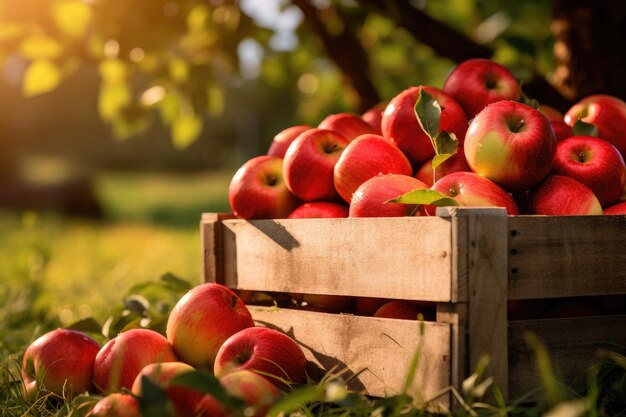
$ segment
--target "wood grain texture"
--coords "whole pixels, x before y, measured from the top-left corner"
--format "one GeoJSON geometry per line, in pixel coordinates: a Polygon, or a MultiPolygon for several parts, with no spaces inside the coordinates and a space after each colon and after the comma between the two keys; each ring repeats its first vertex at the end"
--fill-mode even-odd
{"type": "Polygon", "coordinates": [[[201,250],[202,260],[201,272],[202,276],[202,282],[213,282],[224,283],[223,276],[223,230],[221,222],[227,219],[231,219],[235,216],[229,213],[203,213],[201,218],[200,225],[201,250]]]}
{"type": "Polygon", "coordinates": [[[573,216],[569,217],[557,216],[521,216],[509,218],[509,299],[524,299],[617,294],[626,294],[626,216],[573,216]]]}
{"type": "Polygon", "coordinates": [[[558,371],[561,381],[578,388],[585,387],[586,381],[584,372],[591,365],[598,362],[599,358],[598,353],[600,349],[615,350],[619,345],[623,350],[626,345],[626,315],[596,317],[518,321],[510,321],[509,326],[509,390],[512,398],[525,394],[539,385],[539,378],[533,351],[526,342],[525,336],[526,332],[532,332],[545,344],[550,354],[551,361],[558,371]]]}
{"type": "MultiPolygon", "coordinates": [[[[331,314],[285,309],[276,310],[260,307],[250,307],[251,312],[257,324],[277,329],[289,335],[301,345],[312,365],[310,371],[316,379],[328,370],[340,371],[347,367],[348,371],[343,377],[351,380],[350,387],[378,397],[400,393],[415,352],[420,350],[420,357],[415,380],[409,391],[413,395],[421,395],[421,401],[430,400],[450,385],[450,324],[424,322],[422,335],[421,324],[416,321],[388,319],[331,314]]],[[[437,402],[443,405],[449,405],[449,393],[437,398],[437,402]]]]}
{"type": "Polygon", "coordinates": [[[229,220],[223,222],[224,274],[226,284],[233,288],[286,292],[394,298],[412,300],[451,301],[451,242],[452,228],[449,220],[436,217],[421,218],[331,219],[299,220],[261,220],[255,221],[229,220]]]}

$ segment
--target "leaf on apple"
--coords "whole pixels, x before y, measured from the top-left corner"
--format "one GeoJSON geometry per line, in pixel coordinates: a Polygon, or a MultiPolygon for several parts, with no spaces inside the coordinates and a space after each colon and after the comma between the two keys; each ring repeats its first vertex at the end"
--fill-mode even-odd
{"type": "Polygon", "coordinates": [[[457,201],[435,190],[425,189],[418,189],[409,192],[398,197],[387,201],[388,202],[415,205],[431,205],[439,207],[448,206],[457,206],[459,205],[457,201]]]}
{"type": "Polygon", "coordinates": [[[166,392],[148,377],[142,376],[141,384],[142,390],[142,395],[138,399],[141,415],[147,417],[152,417],[170,415],[170,412],[168,406],[168,398],[166,392]]]}
{"type": "Polygon", "coordinates": [[[599,132],[595,124],[585,122],[579,119],[575,123],[573,127],[573,132],[575,136],[591,136],[598,137],[599,132]]]}
{"type": "Polygon", "coordinates": [[[432,140],[439,134],[440,126],[441,107],[437,100],[421,88],[418,94],[417,100],[415,104],[414,109],[419,125],[432,140]]]}
{"type": "Polygon", "coordinates": [[[449,133],[445,131],[440,131],[441,106],[435,98],[422,89],[419,93],[414,109],[419,125],[430,138],[436,154],[432,161],[433,172],[436,174],[436,168],[457,152],[459,140],[453,133],[449,133]]]}
{"type": "Polygon", "coordinates": [[[98,322],[92,317],[88,317],[73,323],[65,328],[69,330],[73,330],[78,331],[92,333],[101,334],[102,328],[98,322]]]}
{"type": "MultiPolygon", "coordinates": [[[[534,98],[532,98],[527,95],[522,91],[522,94],[519,101],[520,102],[524,104],[528,105],[536,109],[539,109],[539,104],[540,104],[538,100],[534,98]]],[[[520,87],[524,84],[520,82],[520,87]]]]}

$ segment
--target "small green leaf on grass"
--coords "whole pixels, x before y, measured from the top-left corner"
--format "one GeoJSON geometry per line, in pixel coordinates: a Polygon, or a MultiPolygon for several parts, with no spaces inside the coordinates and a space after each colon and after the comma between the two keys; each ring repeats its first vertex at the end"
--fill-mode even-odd
{"type": "Polygon", "coordinates": [[[439,134],[440,126],[440,122],[441,108],[438,102],[432,96],[422,89],[420,89],[417,100],[415,104],[414,109],[419,125],[430,138],[433,139],[439,134]]]}
{"type": "Polygon", "coordinates": [[[575,136],[591,136],[598,137],[599,132],[595,124],[585,122],[581,120],[577,120],[573,127],[573,132],[575,136]]]}
{"type": "Polygon", "coordinates": [[[418,205],[449,206],[457,206],[459,205],[457,201],[435,190],[425,189],[418,189],[409,192],[396,198],[387,201],[387,202],[396,203],[418,205]]]}
{"type": "Polygon", "coordinates": [[[89,317],[78,321],[66,327],[66,329],[79,331],[84,332],[94,333],[101,334],[102,328],[98,322],[92,317],[89,317]]]}

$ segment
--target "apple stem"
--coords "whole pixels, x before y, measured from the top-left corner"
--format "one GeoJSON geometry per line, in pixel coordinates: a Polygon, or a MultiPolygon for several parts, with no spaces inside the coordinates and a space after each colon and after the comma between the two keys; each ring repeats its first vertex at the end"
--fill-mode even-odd
{"type": "Polygon", "coordinates": [[[267,178],[267,183],[269,186],[273,186],[277,184],[277,179],[275,177],[271,176],[267,178]]]}
{"type": "Polygon", "coordinates": [[[516,124],[512,130],[513,133],[518,133],[522,128],[525,124],[525,122],[523,119],[519,121],[517,125],[516,124]]]}

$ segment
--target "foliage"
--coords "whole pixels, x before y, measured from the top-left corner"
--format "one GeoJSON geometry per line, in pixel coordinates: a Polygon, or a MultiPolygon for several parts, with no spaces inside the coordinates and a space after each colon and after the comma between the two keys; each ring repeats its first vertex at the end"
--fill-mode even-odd
{"type": "MultiPolygon", "coordinates": [[[[25,0],[0,3],[0,57],[14,77],[22,80],[22,92],[29,97],[53,91],[81,68],[98,68],[100,88],[97,106],[101,118],[111,124],[118,138],[129,138],[145,130],[158,119],[169,129],[173,145],[180,149],[187,147],[199,137],[211,117],[221,115],[233,90],[248,90],[252,95],[258,93],[260,84],[285,92],[285,96],[297,104],[297,116],[302,122],[315,123],[324,115],[333,112],[357,109],[359,98],[355,90],[323,51],[319,39],[309,26],[296,2],[285,0],[267,1],[262,7],[252,0],[231,1],[177,0],[139,0],[131,2],[120,0],[25,0]]],[[[549,74],[553,69],[548,2],[536,0],[529,2],[503,2],[492,0],[415,1],[417,7],[475,40],[494,49],[494,59],[510,67],[520,79],[528,79],[537,73],[549,74]]],[[[357,1],[329,0],[313,2],[328,32],[333,35],[352,30],[371,62],[370,76],[382,100],[388,100],[407,86],[423,84],[440,86],[453,63],[440,57],[389,18],[376,13],[357,1]]]]}

